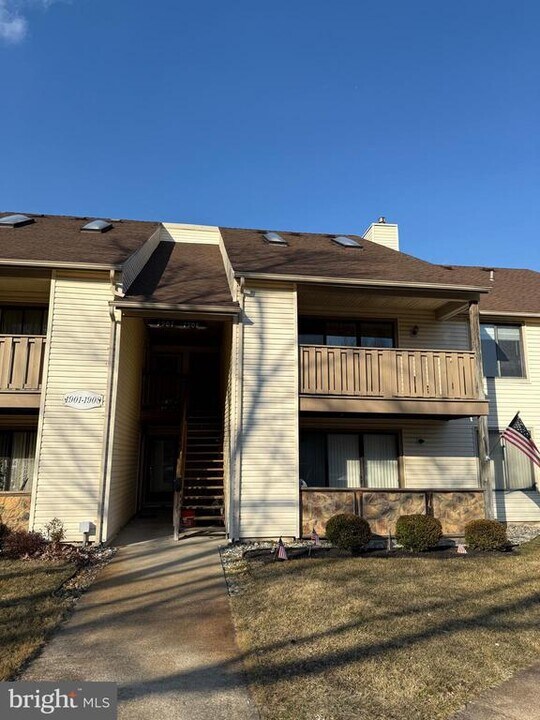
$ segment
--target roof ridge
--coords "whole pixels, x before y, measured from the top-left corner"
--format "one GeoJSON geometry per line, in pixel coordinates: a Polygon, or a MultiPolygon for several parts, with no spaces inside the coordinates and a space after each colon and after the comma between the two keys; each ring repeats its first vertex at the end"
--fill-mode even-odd
{"type": "Polygon", "coordinates": [[[508,271],[531,272],[538,274],[540,274],[540,271],[535,270],[531,268],[517,267],[494,266],[485,264],[483,265],[464,265],[451,263],[449,264],[439,264],[440,267],[452,268],[461,269],[471,269],[487,271],[505,270],[508,271]]]}
{"type": "Polygon", "coordinates": [[[24,214],[30,217],[38,218],[55,219],[76,220],[76,221],[88,219],[101,219],[113,222],[130,222],[140,224],[154,224],[158,225],[162,222],[158,220],[141,220],[130,218],[109,217],[105,215],[90,214],[82,215],[53,214],[49,213],[42,213],[23,211],[12,211],[0,210],[0,217],[15,214],[24,214]]]}

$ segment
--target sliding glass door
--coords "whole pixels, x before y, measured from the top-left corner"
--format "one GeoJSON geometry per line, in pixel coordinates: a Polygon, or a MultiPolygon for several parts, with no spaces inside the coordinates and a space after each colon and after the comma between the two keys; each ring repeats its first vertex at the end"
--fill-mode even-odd
{"type": "Polygon", "coordinates": [[[361,487],[361,472],[360,439],[358,435],[354,434],[328,434],[327,439],[328,465],[328,485],[332,487],[341,488],[361,487]]]}
{"type": "Polygon", "coordinates": [[[397,433],[377,433],[373,432],[349,433],[336,433],[312,431],[302,431],[300,442],[300,478],[308,487],[353,488],[365,487],[372,488],[399,488],[399,446],[397,433]]]}
{"type": "Polygon", "coordinates": [[[399,475],[398,458],[397,437],[393,434],[385,434],[365,433],[363,436],[364,464],[366,476],[366,486],[372,488],[395,488],[399,487],[399,475]]]}

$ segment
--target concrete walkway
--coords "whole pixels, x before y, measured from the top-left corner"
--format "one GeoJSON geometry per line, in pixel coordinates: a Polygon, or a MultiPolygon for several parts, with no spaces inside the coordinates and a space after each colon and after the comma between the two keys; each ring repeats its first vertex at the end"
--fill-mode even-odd
{"type": "Polygon", "coordinates": [[[119,717],[128,720],[184,720],[256,720],[258,715],[245,686],[231,618],[227,593],[218,552],[222,537],[190,536],[174,544],[169,528],[147,519],[134,520],[121,534],[115,544],[120,547],[118,554],[80,601],[74,613],[21,678],[32,680],[97,680],[117,682],[119,691],[119,717]]]}
{"type": "Polygon", "coordinates": [[[540,662],[520,672],[504,683],[483,693],[463,710],[454,716],[452,720],[540,720],[540,662]]]}

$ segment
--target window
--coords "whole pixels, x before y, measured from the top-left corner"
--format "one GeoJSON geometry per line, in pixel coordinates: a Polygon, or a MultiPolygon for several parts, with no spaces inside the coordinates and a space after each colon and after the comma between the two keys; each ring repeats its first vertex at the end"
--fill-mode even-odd
{"type": "Polygon", "coordinates": [[[524,377],[521,331],[520,326],[512,325],[481,324],[481,336],[484,377],[524,377]]]}
{"type": "Polygon", "coordinates": [[[300,437],[300,478],[310,487],[351,488],[365,487],[370,488],[399,488],[398,438],[396,433],[329,433],[313,431],[302,431],[300,437]]]}
{"type": "Polygon", "coordinates": [[[394,347],[394,324],[390,322],[373,322],[371,321],[358,323],[359,329],[359,345],[363,347],[388,348],[394,347]]]}
{"type": "Polygon", "coordinates": [[[357,336],[356,323],[352,322],[342,322],[328,321],[326,324],[326,345],[341,346],[357,346],[357,336]]]}
{"type": "Polygon", "coordinates": [[[503,439],[498,443],[500,434],[498,430],[489,430],[491,453],[491,460],[493,464],[495,486],[496,490],[523,490],[532,489],[535,485],[534,465],[527,456],[512,444],[507,442],[503,439]]]}
{"type": "Polygon", "coordinates": [[[338,346],[391,348],[395,346],[395,326],[393,321],[381,321],[329,320],[305,318],[300,318],[299,325],[299,344],[305,344],[338,346]]]}
{"type": "Polygon", "coordinates": [[[47,329],[47,320],[48,312],[46,307],[14,307],[5,306],[0,308],[0,334],[9,335],[46,335],[47,329]]]}
{"type": "Polygon", "coordinates": [[[31,492],[35,457],[36,431],[0,431],[0,491],[25,492],[31,492]]]}

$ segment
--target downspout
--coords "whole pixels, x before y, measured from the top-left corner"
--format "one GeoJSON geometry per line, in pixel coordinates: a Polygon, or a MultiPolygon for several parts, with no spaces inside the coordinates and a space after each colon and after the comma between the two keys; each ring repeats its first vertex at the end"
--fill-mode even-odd
{"type": "MultiPolygon", "coordinates": [[[[120,322],[116,316],[115,306],[109,305],[109,312],[111,320],[110,343],[108,366],[109,370],[105,408],[106,418],[104,437],[104,445],[102,459],[102,470],[100,482],[98,516],[98,528],[96,534],[96,539],[98,544],[104,543],[103,532],[105,515],[106,495],[111,464],[110,449],[112,442],[112,420],[114,401],[114,390],[116,386],[117,366],[117,349],[120,330],[120,322]]],[[[111,286],[114,298],[116,292],[116,280],[115,271],[111,269],[110,274],[111,286]]]]}
{"type": "Polygon", "coordinates": [[[237,327],[236,360],[235,364],[236,424],[234,431],[234,477],[232,497],[232,518],[231,537],[232,541],[238,540],[240,535],[240,513],[241,491],[242,453],[243,427],[243,397],[244,393],[243,380],[244,336],[244,319],[245,297],[244,291],[245,279],[241,276],[239,286],[239,291],[241,295],[241,310],[237,327]]]}

